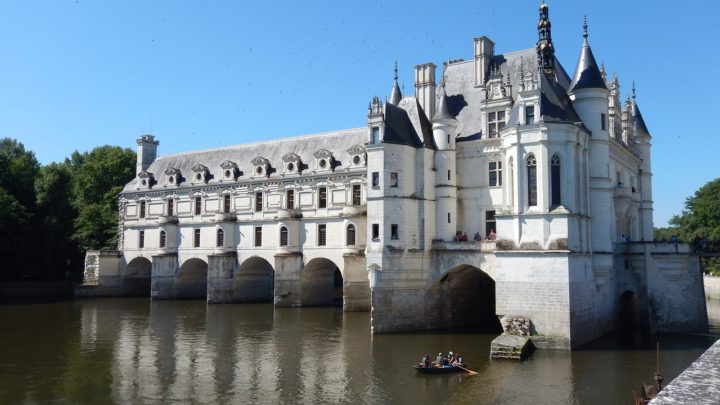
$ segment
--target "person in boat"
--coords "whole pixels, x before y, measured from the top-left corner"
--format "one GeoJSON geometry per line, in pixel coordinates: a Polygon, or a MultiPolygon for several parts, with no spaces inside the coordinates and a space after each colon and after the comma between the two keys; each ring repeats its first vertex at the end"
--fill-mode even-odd
{"type": "Polygon", "coordinates": [[[422,367],[427,368],[431,367],[431,360],[429,355],[427,354],[425,354],[423,358],[422,364],[421,362],[422,367]]]}
{"type": "Polygon", "coordinates": [[[437,367],[442,367],[443,365],[443,358],[442,353],[438,353],[438,355],[436,359],[436,363],[437,367]]]}
{"type": "Polygon", "coordinates": [[[451,365],[456,367],[457,366],[463,366],[463,360],[459,353],[457,353],[453,362],[451,365]]]}

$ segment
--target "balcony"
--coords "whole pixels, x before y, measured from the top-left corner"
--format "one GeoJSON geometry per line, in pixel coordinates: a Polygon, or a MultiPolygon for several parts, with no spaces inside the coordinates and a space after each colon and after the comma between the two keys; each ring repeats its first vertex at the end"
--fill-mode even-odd
{"type": "Polygon", "coordinates": [[[277,212],[277,218],[278,220],[289,219],[297,219],[302,218],[302,214],[300,210],[298,209],[279,209],[277,212]]]}
{"type": "Polygon", "coordinates": [[[352,206],[345,206],[343,207],[342,216],[345,217],[349,217],[366,215],[367,211],[367,207],[363,205],[356,205],[352,206]]]}
{"type": "Polygon", "coordinates": [[[217,213],[214,218],[215,222],[234,222],[238,219],[235,213],[217,213]]]}
{"type": "Polygon", "coordinates": [[[496,249],[496,240],[470,241],[450,241],[434,240],[432,243],[432,250],[457,251],[469,251],[490,252],[494,252],[496,249]]]}
{"type": "Polygon", "coordinates": [[[164,215],[159,217],[158,222],[161,225],[166,225],[164,224],[171,225],[178,224],[178,217],[174,215],[164,215]]]}

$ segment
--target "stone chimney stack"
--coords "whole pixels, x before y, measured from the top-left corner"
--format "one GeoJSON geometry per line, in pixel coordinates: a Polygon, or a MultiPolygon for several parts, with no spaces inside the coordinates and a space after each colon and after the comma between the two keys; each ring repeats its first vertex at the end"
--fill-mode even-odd
{"type": "Polygon", "coordinates": [[[157,156],[157,147],[160,141],[156,141],[152,135],[143,135],[137,139],[137,155],[136,174],[138,174],[149,167],[153,163],[157,156]]]}
{"type": "Polygon", "coordinates": [[[425,112],[428,119],[432,119],[435,113],[436,93],[435,73],[436,65],[432,63],[425,63],[427,64],[415,65],[415,94],[416,98],[425,112]]]}
{"type": "Polygon", "coordinates": [[[475,82],[475,86],[483,86],[489,73],[489,68],[491,60],[494,54],[494,42],[487,37],[483,36],[474,39],[475,82]]]}

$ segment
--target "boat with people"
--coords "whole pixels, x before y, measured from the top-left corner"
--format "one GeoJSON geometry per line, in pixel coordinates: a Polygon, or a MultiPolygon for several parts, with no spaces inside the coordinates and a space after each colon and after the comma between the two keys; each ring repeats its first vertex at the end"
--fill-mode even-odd
{"type": "Polygon", "coordinates": [[[459,353],[454,353],[451,351],[444,357],[442,353],[438,353],[437,359],[433,362],[428,354],[425,354],[420,364],[413,367],[419,372],[426,374],[442,374],[460,372],[467,372],[473,375],[479,374],[477,372],[467,369],[463,360],[459,353]]]}

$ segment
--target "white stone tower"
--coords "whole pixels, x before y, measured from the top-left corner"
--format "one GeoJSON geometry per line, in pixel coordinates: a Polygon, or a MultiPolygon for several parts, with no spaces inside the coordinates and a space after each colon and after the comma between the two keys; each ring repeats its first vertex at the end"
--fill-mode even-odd
{"type": "Polygon", "coordinates": [[[436,179],[435,183],[436,199],[436,234],[439,239],[448,240],[453,240],[457,230],[457,182],[455,141],[457,121],[450,113],[448,99],[443,80],[442,87],[442,94],[435,113],[432,126],[434,139],[438,149],[435,156],[436,179]]]}

